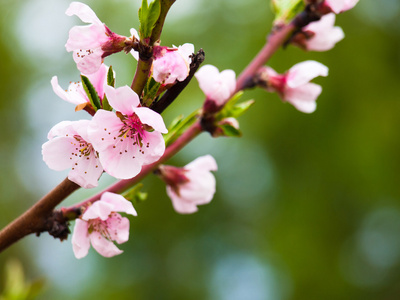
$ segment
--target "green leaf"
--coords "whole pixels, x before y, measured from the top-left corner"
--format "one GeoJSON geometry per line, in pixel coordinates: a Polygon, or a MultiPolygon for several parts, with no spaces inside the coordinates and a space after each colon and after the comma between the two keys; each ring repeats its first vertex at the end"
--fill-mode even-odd
{"type": "Polygon", "coordinates": [[[200,114],[200,109],[197,109],[190,115],[186,118],[184,120],[182,115],[173,120],[171,124],[168,129],[168,133],[164,135],[164,138],[166,146],[168,146],[174,142],[181,134],[199,118],[200,114]]]}
{"type": "Polygon", "coordinates": [[[299,13],[304,10],[305,6],[304,1],[302,0],[272,0],[271,3],[276,16],[274,21],[275,23],[279,23],[283,22],[284,23],[288,23],[295,16],[299,13]]]}
{"type": "Polygon", "coordinates": [[[238,129],[228,124],[224,124],[217,127],[219,128],[223,131],[223,135],[226,136],[236,137],[240,137],[242,136],[242,132],[238,129]]]}
{"type": "Polygon", "coordinates": [[[143,93],[144,95],[142,100],[142,104],[147,107],[149,107],[158,94],[159,89],[161,85],[161,84],[155,81],[153,77],[150,77],[150,78],[145,86],[143,93]]]}
{"type": "Polygon", "coordinates": [[[160,15],[161,9],[161,5],[160,0],[156,0],[150,3],[150,7],[148,4],[147,0],[142,0],[142,5],[138,12],[140,25],[139,28],[139,33],[141,40],[145,39],[150,37],[153,29],[160,15]]]}
{"type": "Polygon", "coordinates": [[[244,102],[243,102],[236,105],[232,107],[230,111],[229,110],[230,117],[232,117],[236,118],[240,116],[246,112],[255,102],[254,100],[249,100],[244,102]]]}
{"type": "Polygon", "coordinates": [[[82,75],[81,76],[82,84],[85,91],[89,99],[89,100],[93,107],[95,111],[96,111],[101,108],[101,104],[100,99],[95,89],[88,78],[86,76],[82,75]]]}
{"type": "Polygon", "coordinates": [[[109,111],[112,111],[113,109],[109,103],[108,98],[107,99],[106,95],[105,93],[102,101],[102,109],[109,111]]]}
{"type": "Polygon", "coordinates": [[[250,100],[237,104],[236,104],[243,94],[243,92],[239,92],[233,96],[224,107],[221,111],[216,117],[217,120],[221,120],[225,118],[232,117],[236,118],[240,116],[248,110],[255,102],[254,100],[250,100]]]}
{"type": "Polygon", "coordinates": [[[129,190],[122,194],[123,197],[129,201],[134,202],[142,202],[146,200],[148,195],[147,193],[143,192],[141,192],[142,187],[143,189],[143,185],[142,183],[138,183],[131,188],[129,190]]]}
{"type": "Polygon", "coordinates": [[[112,67],[113,66],[110,66],[107,74],[107,84],[110,86],[115,87],[115,80],[114,73],[112,67]]]}

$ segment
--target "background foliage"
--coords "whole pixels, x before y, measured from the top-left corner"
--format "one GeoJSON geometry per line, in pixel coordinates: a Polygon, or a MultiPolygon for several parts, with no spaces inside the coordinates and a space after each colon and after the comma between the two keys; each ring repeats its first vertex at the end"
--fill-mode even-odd
{"type": "MultiPolygon", "coordinates": [[[[161,181],[153,177],[145,180],[145,190],[149,192],[149,200],[135,205],[139,216],[131,219],[131,239],[121,247],[126,253],[111,259],[103,258],[93,251],[85,259],[75,260],[69,241],[61,243],[46,235],[26,238],[0,255],[1,289],[5,286],[5,263],[12,258],[21,261],[28,280],[43,279],[45,283],[40,299],[196,299],[397,299],[400,292],[400,190],[399,186],[400,156],[399,119],[400,45],[400,3],[395,0],[362,0],[354,9],[337,17],[337,24],[345,30],[346,38],[331,51],[323,53],[305,53],[293,46],[279,51],[269,64],[280,73],[299,61],[314,59],[330,67],[330,76],[316,80],[324,87],[313,115],[302,114],[288,104],[282,104],[278,97],[260,90],[246,92],[244,97],[257,99],[255,106],[240,119],[244,136],[240,139],[214,139],[204,134],[175,158],[172,162],[182,166],[200,155],[211,153],[218,161],[217,194],[211,204],[204,206],[194,215],[182,216],[175,213],[161,181]]],[[[87,118],[84,112],[74,113],[73,107],[53,94],[50,84],[51,77],[58,74],[62,87],[80,77],[71,56],[64,48],[69,28],[80,21],[64,15],[69,1],[31,0],[0,0],[0,98],[0,166],[0,227],[5,226],[66,176],[48,169],[41,158],[40,148],[52,126],[60,121],[87,118]]],[[[272,19],[268,2],[259,0],[240,1],[226,0],[177,0],[168,16],[162,39],[164,45],[191,43],[206,51],[206,61],[221,69],[232,68],[238,74],[263,45],[272,19]]],[[[138,28],[137,13],[140,1],[115,0],[111,1],[85,1],[112,30],[128,36],[130,27],[138,28]]],[[[179,113],[187,114],[201,105],[204,98],[195,80],[177,101],[164,113],[167,124],[179,113]]],[[[117,71],[117,85],[130,84],[136,62],[131,57],[119,54],[106,60],[117,71]]],[[[65,204],[72,203],[93,194],[94,190],[75,193],[65,204]]],[[[113,180],[106,177],[100,181],[103,186],[113,180]]]]}

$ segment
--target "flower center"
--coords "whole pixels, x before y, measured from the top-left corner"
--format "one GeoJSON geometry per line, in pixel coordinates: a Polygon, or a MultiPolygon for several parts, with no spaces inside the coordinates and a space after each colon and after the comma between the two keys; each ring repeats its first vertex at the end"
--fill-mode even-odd
{"type": "MultiPolygon", "coordinates": [[[[129,116],[125,116],[125,115],[120,117],[123,124],[119,132],[121,132],[120,133],[118,137],[123,138],[130,138],[134,141],[132,145],[137,145],[140,149],[143,148],[143,139],[145,134],[145,130],[144,127],[139,118],[136,114],[134,114],[129,116]]],[[[148,142],[146,146],[148,147],[148,142]]]]}
{"type": "Polygon", "coordinates": [[[93,219],[88,220],[88,231],[90,235],[93,231],[95,231],[99,233],[106,239],[110,241],[114,241],[117,234],[117,230],[118,226],[121,222],[122,218],[119,214],[115,212],[111,212],[111,213],[107,219],[103,221],[99,218],[93,219]]]}

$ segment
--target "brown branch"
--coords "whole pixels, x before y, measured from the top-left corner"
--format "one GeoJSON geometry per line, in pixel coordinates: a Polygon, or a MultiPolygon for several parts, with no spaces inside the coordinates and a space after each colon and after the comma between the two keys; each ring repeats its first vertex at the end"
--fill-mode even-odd
{"type": "Polygon", "coordinates": [[[30,234],[35,233],[39,234],[44,231],[55,232],[59,230],[55,224],[59,221],[59,217],[57,215],[53,215],[54,208],[64,199],[80,187],[80,186],[67,179],[63,181],[51,191],[36,203],[23,214],[13,221],[2,230],[0,232],[0,252],[2,251],[20,239],[30,234]]]}

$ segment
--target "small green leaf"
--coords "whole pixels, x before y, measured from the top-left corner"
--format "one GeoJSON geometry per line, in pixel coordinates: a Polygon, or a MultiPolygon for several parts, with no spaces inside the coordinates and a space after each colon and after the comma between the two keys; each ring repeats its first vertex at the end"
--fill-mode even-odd
{"type": "Polygon", "coordinates": [[[138,183],[131,188],[129,190],[122,194],[123,197],[129,201],[134,202],[142,202],[146,200],[148,195],[147,193],[143,192],[141,192],[142,187],[143,189],[143,185],[142,183],[138,183]]]}
{"type": "Polygon", "coordinates": [[[102,109],[109,111],[112,111],[113,109],[109,103],[108,98],[107,99],[106,95],[105,93],[102,101],[102,109]]]}
{"type": "Polygon", "coordinates": [[[223,135],[225,136],[236,137],[240,137],[242,136],[242,132],[238,129],[228,124],[224,124],[217,127],[219,128],[223,131],[223,135]]]}
{"type": "Polygon", "coordinates": [[[161,85],[161,84],[155,81],[153,77],[150,77],[150,78],[145,86],[143,93],[144,95],[142,100],[142,104],[147,107],[148,107],[152,104],[153,100],[157,97],[159,89],[161,85]]]}
{"type": "Polygon", "coordinates": [[[95,89],[88,78],[86,76],[82,75],[81,76],[82,84],[85,91],[89,99],[89,100],[93,107],[95,111],[96,111],[101,108],[101,104],[100,99],[95,89]]]}
{"type": "Polygon", "coordinates": [[[164,135],[164,138],[166,146],[168,146],[172,143],[190,126],[197,120],[200,115],[200,109],[197,109],[190,115],[186,118],[184,120],[182,116],[180,116],[174,120],[171,124],[168,129],[168,133],[164,135]]]}
{"type": "Polygon", "coordinates": [[[288,23],[295,16],[299,13],[304,10],[305,6],[304,1],[302,0],[272,0],[271,3],[276,16],[274,22],[277,23],[277,22],[282,23],[288,23]]]}
{"type": "Polygon", "coordinates": [[[112,67],[113,66],[110,66],[107,74],[107,84],[110,86],[115,87],[115,80],[114,73],[112,67]]]}
{"type": "Polygon", "coordinates": [[[240,116],[246,112],[255,102],[254,100],[247,100],[249,101],[242,102],[232,107],[231,111],[230,112],[230,117],[232,117],[236,118],[240,116]]]}
{"type": "Polygon", "coordinates": [[[142,5],[138,12],[140,24],[139,29],[139,34],[141,39],[149,38],[151,36],[152,30],[154,27],[160,15],[161,9],[161,5],[160,0],[156,0],[152,2],[149,7],[147,0],[142,0],[142,5]]]}

